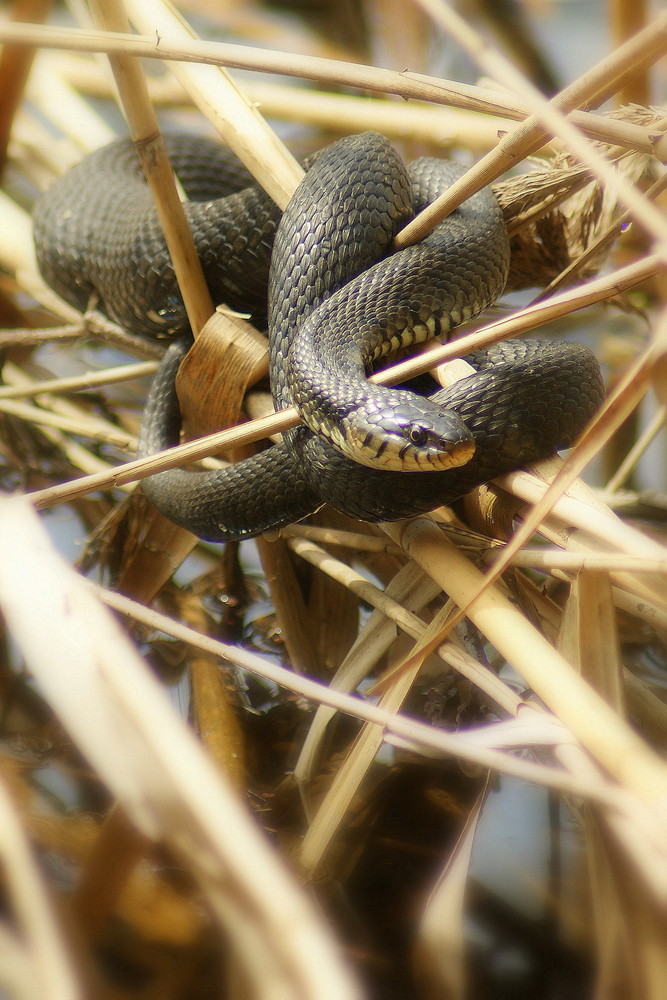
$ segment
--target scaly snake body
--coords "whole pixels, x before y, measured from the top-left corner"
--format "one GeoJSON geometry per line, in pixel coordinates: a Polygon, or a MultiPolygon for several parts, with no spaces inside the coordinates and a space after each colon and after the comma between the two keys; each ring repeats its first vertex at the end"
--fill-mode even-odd
{"type": "MultiPolygon", "coordinates": [[[[375,522],[409,516],[454,500],[476,485],[571,443],[603,397],[599,368],[591,352],[579,345],[510,341],[466,358],[478,372],[428,398],[372,385],[364,378],[368,365],[392,350],[448,331],[494,302],[505,286],[509,252],[507,234],[497,203],[489,190],[478,193],[416,246],[390,256],[392,238],[414,213],[434,199],[461,172],[438,160],[420,160],[407,171],[385,138],[369,132],[342,140],[318,154],[282,217],[267,197],[229,166],[227,154],[209,144],[177,137],[169,142],[176,171],[191,199],[186,209],[214,299],[248,312],[260,326],[266,313],[267,277],[271,387],[276,408],[297,405],[306,424],[286,433],[284,443],[218,472],[166,471],[143,481],[148,497],[168,517],[206,539],[246,538],[301,518],[326,502],[351,515],[375,522]],[[237,190],[223,199],[209,200],[222,175],[237,190]]],[[[129,144],[120,143],[94,153],[48,192],[35,211],[35,237],[40,267],[54,289],[81,309],[97,293],[110,317],[140,333],[176,335],[154,380],[145,412],[140,451],[146,455],[177,442],[181,419],[174,389],[175,372],[188,344],[183,308],[156,216],[129,144]]]]}

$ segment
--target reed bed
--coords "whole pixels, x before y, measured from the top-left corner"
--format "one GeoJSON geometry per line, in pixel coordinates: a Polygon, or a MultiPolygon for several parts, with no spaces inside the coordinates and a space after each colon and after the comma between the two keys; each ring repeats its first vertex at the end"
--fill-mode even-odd
{"type": "Polygon", "coordinates": [[[16,0],[11,16],[0,21],[0,155],[5,169],[0,201],[0,457],[0,603],[4,618],[0,752],[0,844],[4,897],[0,983],[6,996],[295,999],[559,997],[659,1000],[667,977],[667,710],[664,697],[667,600],[663,486],[645,488],[642,471],[663,433],[665,406],[667,216],[664,211],[665,112],[651,103],[666,87],[657,67],[667,51],[667,14],[636,20],[623,0],[608,5],[615,47],[548,101],[520,65],[545,86],[543,54],[489,10],[472,22],[441,0],[364,3],[365,29],[349,4],[322,26],[257,5],[228,4],[216,26],[245,44],[199,39],[190,24],[207,6],[154,0],[75,0],[55,18],[44,0],[16,0]],[[591,322],[609,383],[608,399],[569,454],[514,473],[433,514],[394,524],[364,525],[327,510],[252,544],[205,545],[149,510],[137,484],[145,474],[189,462],[216,465],[299,421],[295,410],[237,422],[261,407],[267,350],[262,335],[209,299],[159,132],[183,124],[197,131],[218,131],[282,208],[302,177],[298,154],[351,131],[379,127],[410,156],[426,151],[467,157],[468,173],[399,236],[407,246],[480,186],[494,185],[513,238],[511,290],[524,293],[445,344],[435,344],[373,376],[386,384],[429,370],[441,381],[461,377],[455,358],[479,346],[544,327],[549,335],[591,322]],[[162,348],[114,326],[95,306],[80,315],[45,287],[34,265],[29,210],[36,193],[83,155],[113,137],[116,102],[140,151],[183,291],[196,343],[179,375],[179,395],[194,439],[147,460],[133,459],[143,395],[162,348]],[[548,860],[538,873],[508,853],[505,825],[513,825],[511,788],[530,789],[523,846],[538,844],[548,860]],[[444,80],[431,70],[435,39],[467,56],[478,83],[444,80]],[[524,887],[518,899],[480,877],[486,863],[524,887]],[[490,831],[489,812],[507,801],[490,831]],[[621,334],[601,333],[601,317],[621,334]],[[653,394],[659,403],[640,421],[653,394]]]}

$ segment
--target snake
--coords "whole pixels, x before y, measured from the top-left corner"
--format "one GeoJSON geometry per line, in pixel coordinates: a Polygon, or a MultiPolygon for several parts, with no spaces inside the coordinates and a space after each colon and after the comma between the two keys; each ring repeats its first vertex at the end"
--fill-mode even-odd
{"type": "MultiPolygon", "coordinates": [[[[367,375],[390,353],[450,332],[490,307],[504,292],[509,264],[509,237],[498,202],[489,187],[475,193],[416,245],[393,253],[392,243],[402,228],[462,175],[463,166],[427,156],[406,165],[384,135],[368,132],[346,137],[322,149],[305,163],[305,174],[283,214],[223,145],[187,135],[165,136],[171,161],[188,198],[184,207],[213,300],[245,314],[260,328],[268,327],[270,385],[276,410],[296,405],[303,423],[283,433],[281,442],[235,464],[211,471],[175,469],[154,474],[142,482],[149,500],[168,518],[210,542],[246,539],[298,521],[327,503],[351,517],[376,523],[410,517],[454,501],[482,483],[571,445],[602,402],[605,388],[594,352],[579,343],[529,339],[503,341],[465,356],[472,373],[446,389],[425,392],[411,385],[389,388],[369,382],[367,375]]],[[[164,339],[168,344],[145,403],[138,453],[146,456],[178,443],[182,425],[174,377],[193,340],[157,214],[131,142],[122,139],[87,156],[38,199],[32,216],[36,253],[42,275],[58,294],[82,311],[93,298],[110,318],[141,336],[164,339]]]]}

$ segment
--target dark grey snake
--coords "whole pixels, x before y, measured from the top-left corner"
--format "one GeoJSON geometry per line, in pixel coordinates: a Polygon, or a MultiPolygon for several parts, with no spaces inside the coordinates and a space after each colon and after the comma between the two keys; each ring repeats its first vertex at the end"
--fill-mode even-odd
{"type": "MultiPolygon", "coordinates": [[[[460,175],[460,169],[439,160],[419,160],[407,170],[385,138],[373,132],[341,140],[318,154],[283,215],[218,145],[181,136],[169,137],[171,159],[190,200],[185,206],[214,300],[246,312],[262,327],[268,315],[271,387],[276,408],[297,404],[305,424],[285,434],[283,443],[219,472],[166,471],[143,481],[148,497],[166,516],[204,538],[218,540],[249,537],[300,519],[326,502],[352,516],[375,522],[410,516],[454,500],[478,484],[571,444],[601,401],[604,389],[593,353],[578,344],[512,340],[466,357],[477,373],[426,397],[401,389],[379,388],[364,378],[369,366],[390,351],[449,331],[493,303],[505,287],[509,255],[508,237],[497,202],[489,189],[475,195],[416,246],[391,255],[391,241],[404,224],[460,175]]],[[[154,453],[179,441],[180,415],[174,387],[175,371],[190,343],[183,307],[156,216],[131,144],[122,141],[92,154],[49,190],[35,206],[34,231],[40,269],[53,288],[81,310],[95,294],[110,317],[138,333],[173,336],[150,392],[141,433],[140,454],[154,453]]]]}

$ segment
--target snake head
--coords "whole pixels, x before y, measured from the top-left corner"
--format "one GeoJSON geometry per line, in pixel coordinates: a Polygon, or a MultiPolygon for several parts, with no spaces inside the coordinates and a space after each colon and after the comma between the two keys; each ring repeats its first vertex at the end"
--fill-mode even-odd
{"type": "Polygon", "coordinates": [[[441,471],[458,467],[467,463],[475,452],[475,443],[470,431],[455,411],[439,408],[427,400],[414,397],[406,399],[406,392],[398,392],[385,396],[382,407],[372,413],[366,412],[363,421],[356,422],[353,417],[347,423],[342,450],[350,458],[372,468],[409,472],[441,471]]]}

